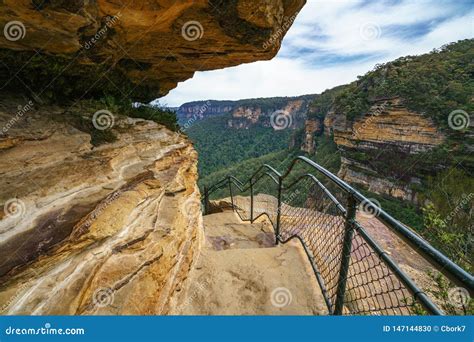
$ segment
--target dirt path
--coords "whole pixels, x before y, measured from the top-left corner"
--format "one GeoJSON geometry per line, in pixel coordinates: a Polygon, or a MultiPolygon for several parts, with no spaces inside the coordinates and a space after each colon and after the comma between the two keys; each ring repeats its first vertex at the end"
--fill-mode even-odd
{"type": "Polygon", "coordinates": [[[274,246],[274,236],[269,224],[265,222],[251,224],[242,222],[234,212],[224,212],[205,216],[204,222],[206,242],[199,258],[182,289],[183,293],[178,304],[170,305],[176,309],[170,314],[208,315],[310,315],[327,314],[327,310],[317,282],[312,272],[310,264],[298,242],[274,246]]]}

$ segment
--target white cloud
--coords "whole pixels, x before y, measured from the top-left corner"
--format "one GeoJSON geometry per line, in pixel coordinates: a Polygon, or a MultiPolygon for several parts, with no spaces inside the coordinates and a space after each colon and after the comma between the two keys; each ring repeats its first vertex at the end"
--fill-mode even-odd
{"type": "Polygon", "coordinates": [[[474,12],[468,2],[458,1],[409,1],[371,2],[366,4],[362,1],[315,1],[308,1],[284,40],[279,54],[272,61],[262,61],[214,71],[197,72],[193,78],[181,83],[165,97],[160,99],[161,103],[176,106],[192,100],[219,99],[235,99],[259,97],[284,96],[318,93],[328,88],[353,81],[378,63],[383,63],[405,55],[423,54],[450,42],[473,37],[473,20],[474,12]],[[361,34],[361,29],[376,29],[374,40],[361,34]]]}

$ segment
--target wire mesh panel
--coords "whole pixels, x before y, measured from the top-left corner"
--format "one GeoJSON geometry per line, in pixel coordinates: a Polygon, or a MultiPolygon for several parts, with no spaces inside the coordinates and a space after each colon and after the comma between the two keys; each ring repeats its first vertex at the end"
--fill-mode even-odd
{"type": "Polygon", "coordinates": [[[247,185],[243,187],[237,185],[236,182],[231,180],[230,183],[230,187],[232,196],[232,200],[234,209],[238,214],[242,220],[251,220],[251,203],[250,190],[247,185]]]}
{"type": "Polygon", "coordinates": [[[374,250],[370,247],[357,230],[352,239],[351,255],[344,299],[345,314],[395,315],[407,315],[417,313],[421,313],[421,309],[420,305],[415,303],[413,295],[409,291],[374,250]]]}
{"type": "Polygon", "coordinates": [[[299,182],[290,189],[287,189],[282,197],[282,209],[280,234],[281,240],[285,241],[297,235],[306,247],[311,261],[320,274],[322,282],[321,286],[325,289],[327,298],[331,306],[330,310],[334,309],[334,305],[340,269],[345,220],[344,214],[328,196],[321,187],[308,178],[299,182]]]}
{"type": "MultiPolygon", "coordinates": [[[[282,198],[281,240],[285,241],[295,236],[299,237],[309,253],[310,260],[321,275],[322,288],[332,311],[334,310],[339,282],[342,262],[342,249],[346,227],[346,212],[341,210],[337,205],[338,201],[325,187],[322,183],[316,183],[313,179],[308,177],[286,190],[282,198]]],[[[420,306],[415,304],[413,296],[379,256],[367,243],[359,233],[355,232],[352,238],[349,267],[344,296],[344,314],[403,315],[421,312],[420,306]]]]}
{"type": "Polygon", "coordinates": [[[262,174],[257,175],[256,180],[257,180],[253,187],[254,191],[254,195],[253,216],[254,219],[260,216],[264,215],[268,217],[275,227],[277,218],[278,204],[278,183],[266,173],[262,171],[262,174]]]}

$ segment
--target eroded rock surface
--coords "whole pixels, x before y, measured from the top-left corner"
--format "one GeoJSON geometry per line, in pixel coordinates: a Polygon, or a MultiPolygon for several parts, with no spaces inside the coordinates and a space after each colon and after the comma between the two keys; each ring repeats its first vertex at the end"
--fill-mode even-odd
{"type": "Polygon", "coordinates": [[[320,289],[303,249],[298,242],[275,246],[275,239],[271,223],[264,218],[255,223],[242,222],[233,211],[223,211],[225,212],[204,216],[204,225],[206,241],[203,250],[183,286],[184,295],[173,302],[171,314],[212,315],[316,315],[327,314],[327,309],[320,289]]]}
{"type": "MultiPolygon", "coordinates": [[[[117,137],[115,142],[94,147],[90,144],[91,136],[69,125],[70,118],[66,117],[62,108],[49,106],[31,108],[25,116],[8,130],[8,136],[0,137],[0,201],[2,216],[0,222],[0,314],[159,314],[165,311],[177,285],[186,275],[200,246],[201,218],[196,166],[197,155],[187,138],[153,122],[116,115],[113,130],[117,137]]],[[[8,123],[21,99],[0,101],[0,128],[8,123]]]]}
{"type": "Polygon", "coordinates": [[[337,145],[347,148],[372,149],[377,149],[381,147],[389,147],[403,151],[407,153],[415,153],[428,150],[442,143],[444,139],[444,135],[439,131],[434,123],[428,118],[422,114],[408,110],[404,105],[400,98],[380,101],[372,106],[367,114],[351,122],[346,122],[345,118],[341,117],[334,124],[334,139],[337,145]]]}
{"type": "Polygon", "coordinates": [[[334,134],[334,140],[341,152],[341,166],[338,176],[351,183],[362,186],[375,193],[384,194],[408,201],[417,202],[417,194],[412,188],[421,183],[420,174],[430,174],[437,165],[430,165],[428,170],[423,170],[421,154],[431,151],[445,142],[446,137],[436,126],[433,121],[421,113],[414,112],[407,109],[401,98],[393,98],[377,101],[368,112],[352,121],[334,111],[329,112],[324,121],[324,129],[327,134],[334,134]]]}

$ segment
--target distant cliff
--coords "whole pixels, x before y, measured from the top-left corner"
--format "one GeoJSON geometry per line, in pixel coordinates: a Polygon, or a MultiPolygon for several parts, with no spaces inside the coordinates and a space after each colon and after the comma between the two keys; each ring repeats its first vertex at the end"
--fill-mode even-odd
{"type": "Polygon", "coordinates": [[[178,108],[177,113],[178,119],[181,125],[186,129],[199,120],[213,116],[226,115],[228,128],[246,129],[251,126],[258,125],[265,127],[272,127],[271,117],[277,111],[290,116],[289,121],[290,128],[294,128],[299,124],[303,123],[310,105],[316,97],[316,95],[304,95],[296,97],[278,97],[266,98],[246,99],[235,101],[218,101],[214,100],[189,102],[182,105],[178,108]]]}

